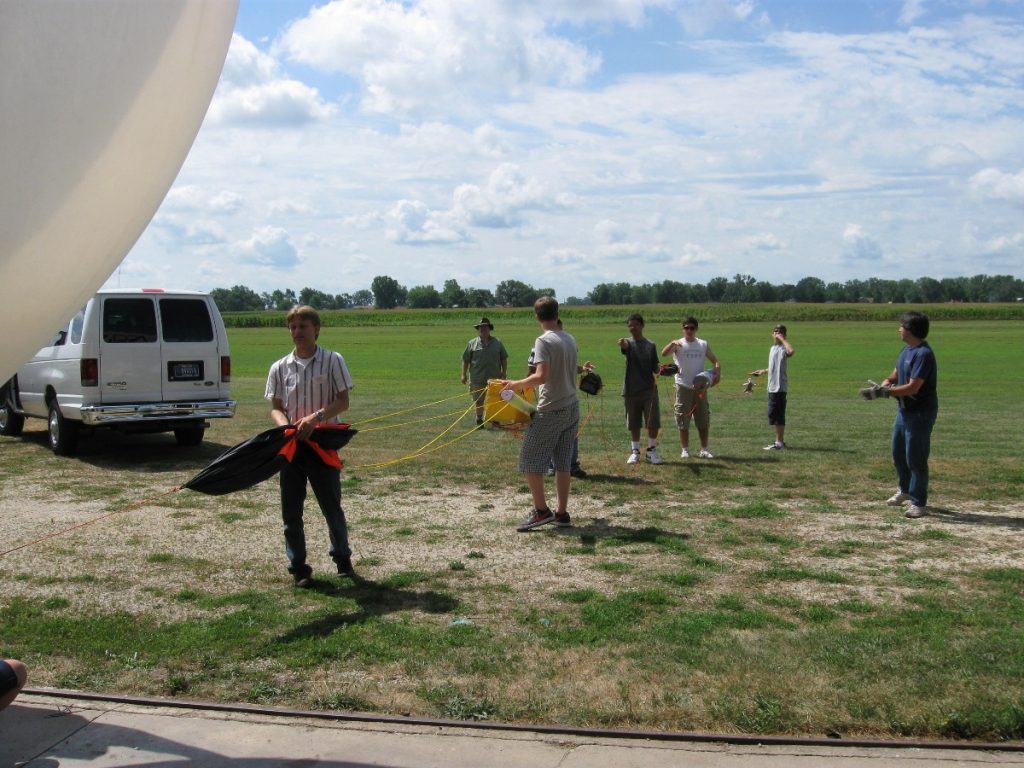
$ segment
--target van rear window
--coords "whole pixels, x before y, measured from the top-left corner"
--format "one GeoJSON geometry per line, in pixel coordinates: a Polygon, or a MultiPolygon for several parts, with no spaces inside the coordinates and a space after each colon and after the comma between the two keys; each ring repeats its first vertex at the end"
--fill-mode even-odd
{"type": "Polygon", "coordinates": [[[205,342],[214,340],[214,332],[207,304],[203,299],[160,299],[161,326],[164,342],[205,342]]]}
{"type": "Polygon", "coordinates": [[[152,300],[145,298],[107,298],[103,305],[103,340],[107,343],[156,343],[157,333],[155,310],[152,300]]]}

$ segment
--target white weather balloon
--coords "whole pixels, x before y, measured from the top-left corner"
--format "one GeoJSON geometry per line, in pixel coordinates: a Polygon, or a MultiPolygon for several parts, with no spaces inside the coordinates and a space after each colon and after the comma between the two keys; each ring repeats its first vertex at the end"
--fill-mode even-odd
{"type": "Polygon", "coordinates": [[[237,11],[237,0],[0,0],[0,329],[0,383],[9,378],[110,275],[148,224],[177,174],[202,122],[223,66],[237,11]]]}

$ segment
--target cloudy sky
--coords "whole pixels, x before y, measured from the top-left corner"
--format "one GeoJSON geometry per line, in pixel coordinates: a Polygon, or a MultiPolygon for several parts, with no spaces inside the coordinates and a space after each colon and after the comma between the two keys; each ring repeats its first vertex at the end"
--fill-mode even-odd
{"type": "Polygon", "coordinates": [[[584,296],[597,282],[699,282],[740,273],[779,284],[810,276],[831,280],[1024,273],[1024,0],[338,0],[321,5],[295,0],[241,0],[235,33],[218,89],[189,158],[156,217],[107,285],[208,289],[243,284],[259,291],[310,286],[334,294],[368,288],[374,275],[387,274],[408,288],[456,279],[462,287],[490,288],[506,278],[555,289],[559,297],[584,296]]]}

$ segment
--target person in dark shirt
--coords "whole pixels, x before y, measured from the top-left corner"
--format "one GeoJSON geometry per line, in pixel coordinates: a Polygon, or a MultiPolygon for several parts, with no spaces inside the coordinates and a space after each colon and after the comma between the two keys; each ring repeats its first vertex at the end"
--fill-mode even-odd
{"type": "Polygon", "coordinates": [[[631,451],[627,459],[627,464],[637,464],[640,459],[640,439],[642,426],[647,425],[648,443],[644,458],[650,464],[661,464],[662,460],[657,450],[657,440],[660,429],[660,407],[656,379],[659,369],[658,349],[654,343],[644,337],[644,318],[635,312],[627,318],[626,324],[631,336],[618,339],[618,345],[625,359],[625,373],[622,393],[624,400],[627,427],[631,436],[631,451]]]}
{"type": "Polygon", "coordinates": [[[929,332],[929,319],[924,313],[913,311],[902,314],[898,331],[905,345],[892,372],[882,381],[879,388],[883,396],[899,398],[899,405],[892,432],[892,454],[898,481],[898,491],[886,502],[891,506],[900,506],[910,501],[904,516],[917,519],[927,514],[930,441],[938,410],[936,358],[929,344],[925,340],[929,332]]]}

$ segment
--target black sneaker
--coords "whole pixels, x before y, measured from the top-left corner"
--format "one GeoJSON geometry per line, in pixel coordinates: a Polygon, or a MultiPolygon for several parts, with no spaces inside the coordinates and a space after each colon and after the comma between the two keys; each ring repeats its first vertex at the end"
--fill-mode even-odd
{"type": "Polygon", "coordinates": [[[571,519],[568,512],[556,512],[554,516],[554,523],[556,527],[563,528],[567,528],[572,526],[571,519]]]}
{"type": "Polygon", "coordinates": [[[540,526],[551,523],[555,521],[555,516],[549,509],[537,510],[535,509],[526,520],[516,527],[517,532],[525,532],[540,526]]]}
{"type": "Polygon", "coordinates": [[[337,565],[338,574],[343,576],[354,577],[356,574],[354,570],[350,556],[343,556],[340,560],[337,565]]]}
{"type": "Polygon", "coordinates": [[[570,470],[571,477],[582,479],[588,476],[587,472],[580,467],[575,468],[570,470]]]}
{"type": "Polygon", "coordinates": [[[294,586],[298,588],[309,588],[313,586],[312,569],[307,566],[305,569],[293,573],[294,586]]]}

